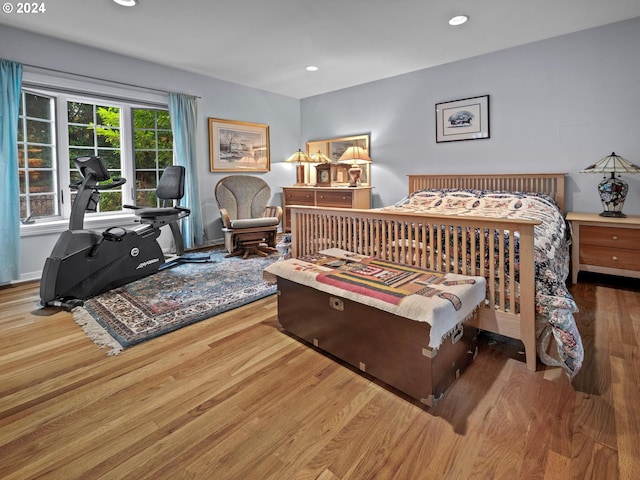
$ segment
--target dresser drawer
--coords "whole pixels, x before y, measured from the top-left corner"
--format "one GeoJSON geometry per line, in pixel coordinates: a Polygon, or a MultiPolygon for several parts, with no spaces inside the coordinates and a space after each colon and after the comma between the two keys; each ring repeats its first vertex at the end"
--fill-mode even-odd
{"type": "Polygon", "coordinates": [[[592,245],[609,247],[627,249],[633,249],[640,250],[640,229],[621,228],[584,225],[580,227],[580,245],[592,245]]]}
{"type": "Polygon", "coordinates": [[[606,247],[594,245],[585,245],[581,242],[579,253],[581,264],[601,266],[610,268],[640,271],[640,255],[638,250],[634,250],[606,247]]]}
{"type": "Polygon", "coordinates": [[[284,190],[285,199],[286,205],[302,205],[311,206],[315,205],[314,191],[288,190],[284,190]]]}
{"type": "Polygon", "coordinates": [[[352,206],[353,198],[353,193],[350,191],[318,191],[316,194],[316,201],[318,206],[335,207],[346,207],[348,208],[352,206]]]}

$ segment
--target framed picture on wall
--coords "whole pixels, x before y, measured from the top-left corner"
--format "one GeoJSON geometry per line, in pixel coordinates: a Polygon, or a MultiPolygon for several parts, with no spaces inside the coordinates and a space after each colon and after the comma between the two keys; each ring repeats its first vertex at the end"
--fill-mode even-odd
{"type": "Polygon", "coordinates": [[[435,104],[436,122],[436,143],[466,140],[484,139],[490,138],[489,119],[489,95],[439,103],[435,104]]]}
{"type": "Polygon", "coordinates": [[[270,170],[269,129],[268,125],[238,121],[209,118],[210,158],[210,171],[215,172],[240,172],[244,171],[255,172],[266,172],[270,170]]]}

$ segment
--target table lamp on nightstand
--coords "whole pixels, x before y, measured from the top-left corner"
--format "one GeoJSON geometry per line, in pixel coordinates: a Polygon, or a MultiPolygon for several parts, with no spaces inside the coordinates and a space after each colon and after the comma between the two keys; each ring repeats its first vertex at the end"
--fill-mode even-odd
{"type": "Polygon", "coordinates": [[[349,170],[349,174],[351,181],[349,185],[351,187],[356,187],[361,185],[361,176],[362,170],[359,165],[373,162],[364,148],[357,146],[349,146],[339,159],[340,163],[352,164],[349,170]]]}
{"type": "Polygon", "coordinates": [[[598,184],[598,189],[604,210],[600,215],[606,217],[626,217],[622,210],[628,190],[628,184],[614,175],[622,173],[635,174],[640,172],[640,167],[613,153],[603,158],[596,163],[580,171],[580,173],[600,173],[602,174],[611,173],[611,177],[606,178],[598,184]]]}

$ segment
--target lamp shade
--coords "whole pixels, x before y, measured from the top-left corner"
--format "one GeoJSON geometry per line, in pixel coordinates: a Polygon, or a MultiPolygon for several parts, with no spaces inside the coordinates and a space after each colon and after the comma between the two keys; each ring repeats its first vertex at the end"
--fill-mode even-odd
{"type": "Polygon", "coordinates": [[[357,187],[361,185],[361,178],[362,170],[358,165],[369,163],[372,161],[367,152],[364,148],[357,146],[349,146],[339,159],[339,163],[348,163],[352,165],[349,170],[350,180],[349,187],[357,187]]]}
{"type": "Polygon", "coordinates": [[[332,163],[332,161],[329,157],[324,154],[319,150],[315,153],[311,155],[311,158],[314,162],[319,163],[332,163]]]}
{"type": "Polygon", "coordinates": [[[621,212],[628,192],[628,184],[620,178],[616,178],[615,173],[624,173],[633,174],[640,173],[640,167],[613,153],[603,158],[596,163],[580,171],[580,173],[598,173],[602,174],[611,173],[610,177],[605,179],[598,184],[598,189],[600,197],[604,210],[600,215],[606,217],[623,217],[627,216],[621,212]]]}
{"type": "Polygon", "coordinates": [[[298,151],[293,154],[284,161],[292,163],[296,162],[301,163],[313,163],[314,161],[300,149],[298,149],[298,151]]]}
{"type": "Polygon", "coordinates": [[[631,163],[622,157],[615,154],[613,151],[612,154],[603,158],[597,162],[580,171],[580,173],[628,173],[633,174],[640,173],[640,167],[631,163]]]}
{"type": "Polygon", "coordinates": [[[299,163],[296,167],[296,181],[295,186],[301,186],[306,185],[306,169],[303,163],[313,163],[313,160],[300,149],[293,154],[285,160],[285,162],[294,163],[299,163]]]}
{"type": "Polygon", "coordinates": [[[339,159],[339,162],[353,164],[353,165],[369,163],[372,161],[367,152],[364,148],[357,146],[349,146],[345,151],[339,159]]]}

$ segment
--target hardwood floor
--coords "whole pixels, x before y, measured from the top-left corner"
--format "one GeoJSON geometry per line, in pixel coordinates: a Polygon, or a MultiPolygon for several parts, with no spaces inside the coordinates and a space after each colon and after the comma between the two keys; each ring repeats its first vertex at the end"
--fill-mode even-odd
{"type": "Polygon", "coordinates": [[[274,296],[109,356],[90,341],[67,312],[39,308],[36,283],[0,288],[0,479],[98,479],[358,479],[633,479],[640,473],[640,366],[638,343],[640,336],[640,289],[634,280],[623,281],[616,289],[597,277],[587,278],[571,288],[582,311],[576,315],[586,348],[586,363],[571,385],[558,369],[539,367],[536,373],[527,372],[522,356],[505,344],[483,341],[478,357],[435,408],[424,408],[296,341],[278,330],[274,296]]]}

